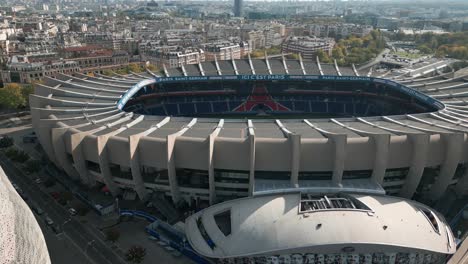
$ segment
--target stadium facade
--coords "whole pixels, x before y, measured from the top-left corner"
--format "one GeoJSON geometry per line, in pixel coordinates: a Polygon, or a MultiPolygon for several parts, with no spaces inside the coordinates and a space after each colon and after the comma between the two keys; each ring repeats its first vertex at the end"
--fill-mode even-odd
{"type": "MultiPolygon", "coordinates": [[[[405,199],[438,200],[448,188],[464,194],[468,191],[467,150],[468,106],[463,98],[468,94],[468,83],[452,72],[441,73],[452,61],[438,61],[414,66],[397,75],[390,72],[379,73],[317,62],[268,57],[264,59],[247,59],[207,62],[164,70],[164,77],[150,72],[112,76],[75,74],[46,78],[45,84],[38,84],[30,100],[34,127],[47,156],[72,178],[90,186],[105,186],[114,196],[126,191],[134,191],[142,201],[155,194],[164,194],[176,204],[181,201],[214,206],[202,211],[207,213],[221,202],[243,197],[254,204],[265,202],[262,197],[269,197],[273,200],[296,201],[295,208],[300,208],[302,195],[312,195],[309,200],[325,200],[343,193],[360,193],[364,197],[351,197],[352,204],[372,204],[367,211],[377,215],[381,213],[392,222],[400,220],[397,214],[390,217],[386,211],[398,209],[386,204],[387,199],[406,208],[419,206],[405,199]],[[385,194],[402,198],[388,198],[385,194]]],[[[422,254],[452,254],[454,249],[419,248],[421,252],[408,251],[406,246],[388,248],[395,257],[405,253],[408,258],[421,259],[422,254]]],[[[428,215],[421,209],[414,224],[419,225],[423,219],[438,219],[440,243],[451,243],[452,236],[443,219],[428,209],[428,215]]],[[[365,259],[365,251],[354,248],[349,259],[365,259]],[[359,251],[360,257],[351,255],[359,251]]],[[[218,258],[238,257],[243,254],[212,255],[200,250],[201,254],[218,258]]],[[[366,245],[386,243],[369,236],[366,245]]],[[[349,242],[349,238],[332,242],[341,245],[349,242]]],[[[278,251],[277,247],[269,247],[262,253],[278,251]]],[[[426,220],[425,232],[432,232],[426,220]]],[[[187,222],[193,224],[196,218],[192,217],[187,222]]],[[[317,217],[326,212],[310,214],[317,217]]],[[[322,257],[314,255],[314,262],[322,257]]]]}

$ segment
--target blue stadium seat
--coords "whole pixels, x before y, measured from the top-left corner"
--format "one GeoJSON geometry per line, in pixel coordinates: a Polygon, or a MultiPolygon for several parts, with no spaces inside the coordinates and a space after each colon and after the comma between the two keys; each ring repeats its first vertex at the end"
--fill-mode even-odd
{"type": "Polygon", "coordinates": [[[212,111],[210,102],[198,102],[196,103],[197,113],[211,113],[212,111]]]}

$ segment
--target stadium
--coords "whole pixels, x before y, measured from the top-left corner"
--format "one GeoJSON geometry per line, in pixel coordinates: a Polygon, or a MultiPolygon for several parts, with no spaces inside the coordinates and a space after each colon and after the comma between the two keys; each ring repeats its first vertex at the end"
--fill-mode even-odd
{"type": "Polygon", "coordinates": [[[200,255],[233,263],[356,263],[439,263],[445,256],[454,252],[453,237],[443,218],[429,208],[408,199],[423,201],[438,201],[449,188],[465,194],[468,189],[467,153],[468,105],[464,98],[468,95],[467,75],[450,70],[451,60],[432,61],[398,71],[376,72],[372,68],[364,70],[313,61],[291,60],[281,56],[267,58],[205,62],[163,70],[161,75],[150,72],[108,76],[99,74],[87,75],[78,73],[73,76],[62,74],[36,85],[35,94],[30,96],[33,125],[43,148],[51,161],[71,178],[91,187],[100,186],[116,196],[133,191],[142,202],[161,194],[177,205],[181,203],[195,204],[197,208],[208,208],[189,217],[186,222],[187,240],[200,255]],[[293,226],[302,226],[333,234],[333,241],[317,239],[313,244],[303,236],[301,244],[281,244],[287,234],[277,232],[274,239],[248,229],[249,223],[223,214],[227,207],[239,212],[236,217],[254,219],[268,227],[265,219],[276,219],[286,231],[293,226]],[[327,227],[320,229],[318,221],[328,213],[340,213],[350,221],[342,227],[347,230],[369,226],[369,236],[364,236],[361,242],[354,244],[356,233],[346,233],[341,237],[327,227]],[[277,241],[245,252],[229,249],[229,240],[240,238],[260,244],[266,241],[277,241]],[[411,221],[396,233],[391,227],[404,217],[394,210],[414,214],[411,221]],[[398,241],[402,231],[428,233],[419,240],[398,241]],[[222,234],[216,218],[231,224],[233,235],[222,234]],[[382,229],[384,233],[372,232],[371,226],[382,229]],[[297,216],[309,220],[297,223],[297,216]],[[390,223],[375,222],[376,217],[390,223]],[[364,213],[373,219],[361,219],[364,213]],[[434,241],[430,246],[423,245],[427,241],[434,241]],[[264,212],[263,207],[273,208],[264,212]]]}

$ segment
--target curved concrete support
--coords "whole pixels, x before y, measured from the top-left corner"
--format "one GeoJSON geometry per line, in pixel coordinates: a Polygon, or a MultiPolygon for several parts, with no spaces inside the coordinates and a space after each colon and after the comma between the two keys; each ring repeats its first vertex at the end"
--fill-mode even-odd
{"type": "Polygon", "coordinates": [[[333,168],[333,172],[332,179],[333,183],[338,184],[336,185],[341,185],[345,162],[346,156],[347,135],[344,135],[339,134],[335,135],[329,135],[329,137],[332,141],[334,145],[334,152],[335,156],[333,168]]]}
{"type": "Polygon", "coordinates": [[[135,185],[135,190],[141,200],[144,201],[147,199],[148,193],[144,184],[144,181],[140,169],[140,161],[138,149],[138,146],[141,135],[137,134],[138,135],[133,135],[128,137],[129,151],[129,158],[131,171],[134,185],[135,185]]]}
{"type": "Polygon", "coordinates": [[[248,59],[252,74],[254,75],[256,74],[255,69],[253,65],[253,63],[249,52],[248,54],[248,59]]]}
{"type": "Polygon", "coordinates": [[[221,119],[218,124],[214,131],[209,135],[208,140],[209,144],[208,149],[209,147],[208,156],[208,165],[209,187],[209,199],[210,205],[215,203],[216,199],[215,183],[215,179],[214,164],[213,159],[215,140],[222,128],[224,124],[224,119],[221,119]]]}
{"type": "Polygon", "coordinates": [[[464,135],[460,133],[455,133],[451,134],[441,134],[441,139],[445,142],[446,146],[445,153],[445,158],[441,166],[440,171],[438,178],[434,183],[431,190],[431,197],[428,197],[434,200],[438,200],[444,193],[450,183],[451,183],[453,176],[460,161],[464,143],[464,135]]]}
{"type": "Polygon", "coordinates": [[[167,149],[167,165],[169,182],[172,199],[175,204],[180,200],[180,191],[178,185],[175,164],[174,152],[175,142],[177,137],[181,136],[197,122],[197,118],[193,118],[190,123],[179,131],[166,137],[167,149]]]}
{"type": "Polygon", "coordinates": [[[107,150],[105,147],[107,142],[109,138],[109,136],[105,135],[101,136],[98,136],[96,142],[96,146],[98,155],[99,163],[101,169],[101,173],[103,177],[103,180],[109,190],[113,196],[119,195],[121,191],[113,179],[114,176],[112,174],[109,165],[109,159],[107,150]]]}
{"type": "Polygon", "coordinates": [[[265,59],[265,60],[269,74],[270,74],[271,76],[272,72],[268,58],[268,56],[266,51],[266,49],[264,53],[265,59]]]}
{"type": "Polygon", "coordinates": [[[201,63],[198,63],[199,70],[201,74],[201,76],[205,76],[205,72],[201,63]]]}
{"type": "Polygon", "coordinates": [[[389,152],[390,136],[389,134],[376,134],[370,136],[374,142],[376,149],[375,158],[373,167],[372,178],[374,180],[378,183],[382,185],[384,179],[385,173],[387,166],[389,152]]]}
{"type": "Polygon", "coordinates": [[[300,165],[301,155],[301,135],[295,134],[290,134],[288,138],[289,141],[291,145],[291,185],[297,188],[299,187],[299,183],[298,178],[300,165]]]}
{"type": "Polygon", "coordinates": [[[249,188],[248,190],[249,196],[252,196],[254,191],[255,181],[255,158],[256,154],[255,145],[255,132],[252,121],[248,119],[248,136],[246,140],[248,140],[250,148],[249,149],[250,164],[249,165],[249,188]]]}
{"type": "Polygon", "coordinates": [[[426,163],[429,149],[429,145],[430,135],[426,134],[411,134],[407,136],[412,143],[413,144],[411,165],[409,169],[408,175],[407,175],[403,186],[400,191],[399,195],[405,198],[411,199],[415,192],[422,177],[426,163]]]}
{"type": "Polygon", "coordinates": [[[144,184],[143,178],[141,174],[140,165],[140,155],[138,150],[138,146],[141,138],[148,135],[166,124],[170,121],[170,117],[166,117],[157,124],[151,127],[147,130],[143,132],[133,135],[129,136],[129,152],[130,164],[132,175],[133,180],[135,185],[135,190],[139,196],[141,200],[146,200],[148,193],[144,184]]]}
{"type": "Polygon", "coordinates": [[[286,74],[289,74],[289,70],[286,62],[284,54],[281,55],[282,59],[282,63],[286,74]]]}
{"type": "Polygon", "coordinates": [[[332,181],[335,185],[342,186],[342,178],[344,170],[345,162],[346,158],[347,134],[342,134],[332,133],[324,130],[316,126],[307,120],[303,120],[306,124],[315,129],[330,140],[331,140],[334,146],[334,155],[332,181]]]}
{"type": "Polygon", "coordinates": [[[304,66],[302,57],[301,53],[297,53],[299,54],[299,61],[301,68],[302,71],[305,76],[307,74],[304,66]]]}
{"type": "Polygon", "coordinates": [[[82,132],[80,133],[76,133],[71,135],[71,149],[73,160],[75,165],[75,169],[76,169],[80,177],[82,183],[86,185],[91,187],[95,185],[95,178],[89,175],[87,167],[85,158],[83,152],[83,146],[82,142],[85,137],[90,133],[88,132],[82,132]]]}
{"type": "Polygon", "coordinates": [[[53,128],[51,131],[52,135],[51,137],[52,141],[52,145],[54,149],[56,160],[60,166],[59,167],[63,168],[70,177],[75,180],[79,180],[80,176],[75,168],[71,162],[68,158],[68,153],[66,152],[66,148],[64,138],[65,133],[70,129],[67,127],[65,128],[53,128]]]}

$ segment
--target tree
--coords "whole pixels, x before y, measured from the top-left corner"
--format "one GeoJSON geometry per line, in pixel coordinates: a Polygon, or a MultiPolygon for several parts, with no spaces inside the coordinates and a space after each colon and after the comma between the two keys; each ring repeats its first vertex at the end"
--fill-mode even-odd
{"type": "Polygon", "coordinates": [[[14,143],[14,139],[10,137],[6,136],[5,136],[1,138],[0,139],[0,149],[7,148],[11,147],[14,143]]]}
{"type": "Polygon", "coordinates": [[[17,149],[13,147],[9,147],[11,148],[8,148],[5,152],[6,157],[10,159],[12,159],[16,156],[18,151],[17,150],[17,149]]]}
{"type": "Polygon", "coordinates": [[[127,66],[128,70],[128,72],[133,72],[138,73],[143,71],[142,67],[138,64],[134,63],[132,63],[127,66]]]}
{"type": "Polygon", "coordinates": [[[265,54],[264,55],[264,50],[256,50],[251,53],[251,58],[259,58],[264,56],[265,54]]]}
{"type": "Polygon", "coordinates": [[[110,70],[104,70],[103,73],[103,75],[109,76],[113,76],[115,74],[110,70]]]}
{"type": "Polygon", "coordinates": [[[338,46],[336,47],[332,50],[332,54],[333,58],[339,60],[344,58],[345,57],[343,51],[341,47],[338,46]]]}
{"type": "Polygon", "coordinates": [[[17,162],[22,163],[26,162],[29,158],[29,155],[23,151],[20,151],[15,148],[15,147],[11,147],[7,149],[5,153],[6,156],[13,161],[17,162]]]}
{"type": "Polygon", "coordinates": [[[144,257],[146,254],[146,249],[140,246],[136,246],[136,245],[129,248],[125,255],[127,260],[132,262],[135,263],[140,263],[143,261],[144,257]]]}
{"type": "Polygon", "coordinates": [[[160,70],[156,66],[152,64],[149,64],[145,67],[152,72],[159,72],[160,70]]]}
{"type": "Polygon", "coordinates": [[[288,59],[298,60],[300,56],[299,55],[298,53],[292,53],[290,54],[289,54],[285,57],[288,59]]]}
{"type": "Polygon", "coordinates": [[[11,83],[13,84],[7,84],[4,88],[0,88],[0,106],[10,109],[15,109],[24,107],[26,105],[26,101],[23,95],[22,89],[20,85],[15,83],[11,83]]]}
{"type": "Polygon", "coordinates": [[[118,229],[113,228],[108,230],[107,230],[105,234],[106,234],[106,239],[112,242],[112,243],[116,242],[119,238],[120,237],[120,233],[118,229]]]}
{"type": "Polygon", "coordinates": [[[421,53],[428,54],[432,52],[431,47],[430,49],[427,45],[423,44],[421,46],[420,44],[417,48],[421,53]]]}
{"type": "Polygon", "coordinates": [[[318,50],[316,56],[317,54],[317,58],[318,57],[320,62],[323,63],[331,63],[331,60],[327,53],[322,50],[318,50]]]}
{"type": "Polygon", "coordinates": [[[29,95],[34,93],[34,86],[35,84],[39,84],[43,83],[40,81],[36,81],[38,82],[35,82],[31,85],[26,85],[22,86],[21,92],[23,97],[25,101],[25,106],[29,106],[29,95]]]}
{"type": "Polygon", "coordinates": [[[26,162],[24,167],[26,172],[26,173],[30,174],[35,173],[41,170],[42,166],[42,162],[38,160],[30,160],[26,162]]]}

